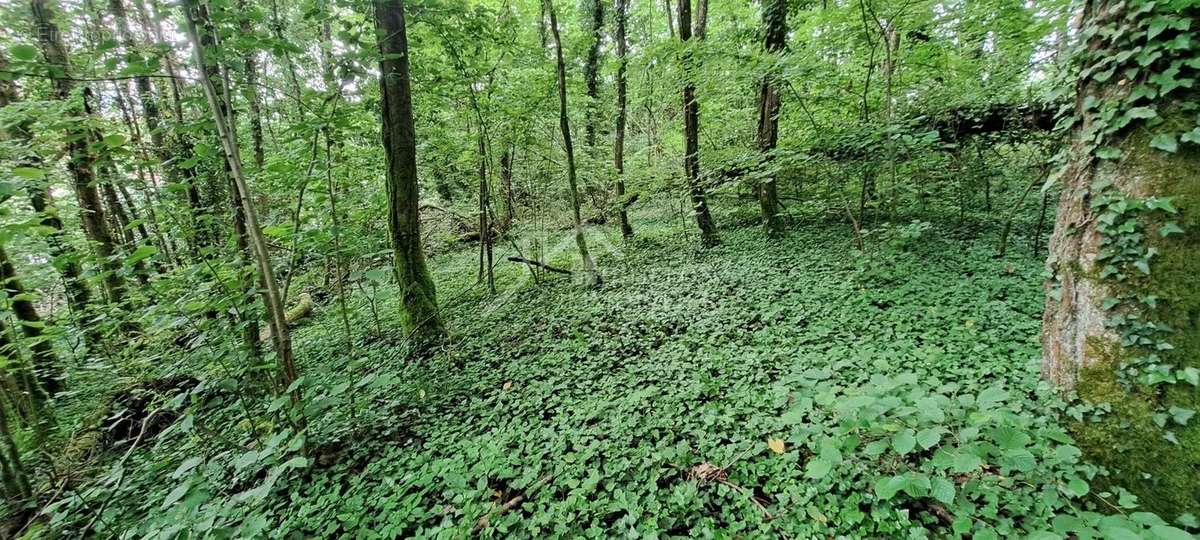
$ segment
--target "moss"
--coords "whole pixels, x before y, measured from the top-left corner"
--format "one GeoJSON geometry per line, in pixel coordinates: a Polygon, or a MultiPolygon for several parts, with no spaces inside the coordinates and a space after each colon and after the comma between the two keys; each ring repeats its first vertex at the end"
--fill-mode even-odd
{"type": "MultiPolygon", "coordinates": [[[[1132,351],[1122,351],[1118,345],[1096,337],[1088,343],[1092,358],[1102,359],[1082,372],[1076,391],[1088,403],[1109,405],[1113,410],[1102,421],[1077,424],[1073,431],[1085,454],[1111,471],[1110,482],[1123,486],[1138,495],[1143,507],[1170,517],[1188,512],[1200,515],[1200,417],[1194,418],[1187,426],[1167,425],[1178,441],[1176,445],[1163,438],[1166,430],[1153,423],[1153,414],[1175,407],[1200,411],[1200,390],[1186,383],[1162,386],[1157,392],[1147,389],[1125,390],[1116,378],[1116,368],[1132,351]]],[[[1160,254],[1152,263],[1151,276],[1131,286],[1139,294],[1153,294],[1160,299],[1158,307],[1146,315],[1152,320],[1166,324],[1173,330],[1163,336],[1175,349],[1158,352],[1169,365],[1200,368],[1200,268],[1200,150],[1194,145],[1182,145],[1178,153],[1168,154],[1149,148],[1150,130],[1143,129],[1127,138],[1123,146],[1128,157],[1121,166],[1120,176],[1140,179],[1135,196],[1171,196],[1180,213],[1170,217],[1186,232],[1163,238],[1157,233],[1161,223],[1148,223],[1147,240],[1160,254]]],[[[1192,124],[1194,114],[1175,114],[1158,131],[1192,124]]]]}

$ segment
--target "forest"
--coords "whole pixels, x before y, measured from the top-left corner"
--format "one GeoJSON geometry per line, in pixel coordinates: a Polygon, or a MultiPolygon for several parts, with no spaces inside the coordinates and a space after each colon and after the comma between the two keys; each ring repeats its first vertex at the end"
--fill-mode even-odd
{"type": "Polygon", "coordinates": [[[293,0],[0,0],[0,539],[378,538],[1189,539],[1200,533],[1200,18],[1200,0],[293,0]]]}

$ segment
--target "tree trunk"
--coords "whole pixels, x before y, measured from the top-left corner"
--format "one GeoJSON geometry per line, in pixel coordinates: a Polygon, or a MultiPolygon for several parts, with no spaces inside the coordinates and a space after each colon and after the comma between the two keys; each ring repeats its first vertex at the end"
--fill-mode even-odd
{"type": "MultiPolygon", "coordinates": [[[[258,86],[259,80],[257,50],[253,49],[245,54],[243,62],[245,79],[245,97],[249,105],[250,113],[250,127],[253,149],[253,158],[255,166],[260,169],[264,166],[265,160],[261,99],[258,86]]],[[[252,35],[254,31],[252,23],[248,17],[244,17],[239,21],[240,29],[245,37],[252,35]]],[[[245,9],[245,3],[238,4],[245,9]]]]}
{"type": "Polygon", "coordinates": [[[418,212],[419,198],[416,163],[416,148],[404,7],[404,0],[374,0],[375,23],[380,37],[378,43],[381,55],[380,66],[382,140],[387,163],[388,224],[394,256],[394,271],[404,306],[401,325],[418,350],[442,341],[446,335],[436,301],[436,291],[427,267],[422,247],[418,212]]]}
{"type": "MultiPolygon", "coordinates": [[[[263,303],[266,309],[278,368],[278,388],[281,392],[291,387],[297,377],[286,314],[273,269],[268,248],[260,226],[244,173],[241,159],[235,136],[222,109],[221,98],[226,92],[217,93],[209,67],[196,25],[196,15],[197,7],[193,0],[185,0],[183,5],[188,35],[193,47],[196,67],[199,71],[199,80],[204,92],[217,129],[218,135],[234,184],[240,210],[244,213],[249,241],[260,275],[263,303]]],[[[300,394],[298,389],[293,389],[291,396],[294,404],[299,404],[300,394]]]]}
{"type": "Polygon", "coordinates": [[[500,158],[500,175],[502,187],[504,191],[505,220],[502,224],[502,229],[506,230],[510,228],[515,218],[515,197],[513,185],[513,167],[514,151],[512,145],[506,147],[500,158]]]}
{"type": "Polygon", "coordinates": [[[1150,4],[1134,13],[1134,5],[1108,0],[1091,0],[1084,5],[1082,35],[1089,39],[1080,54],[1083,74],[1077,84],[1075,118],[1047,267],[1046,300],[1042,334],[1044,377],[1074,391],[1087,402],[1111,407],[1111,413],[1075,424],[1075,439],[1088,457],[1113,472],[1108,481],[1134,491],[1142,508],[1168,516],[1200,510],[1195,472],[1200,466],[1200,422],[1155,421],[1170,411],[1200,409],[1200,394],[1196,388],[1200,364],[1200,290],[1195,279],[1200,273],[1200,150],[1194,137],[1186,142],[1196,123],[1194,105],[1200,97],[1196,88],[1166,86],[1161,73],[1179,71],[1177,77],[1195,77],[1200,69],[1183,66],[1192,57],[1190,49],[1165,46],[1175,38],[1195,35],[1173,26],[1146,34],[1159,20],[1196,21],[1197,9],[1180,4],[1150,4]],[[1136,74],[1135,80],[1115,84],[1088,77],[1104,70],[1136,74]],[[1138,64],[1138,54],[1123,61],[1120,53],[1141,50],[1149,65],[1138,64]],[[1129,94],[1131,90],[1146,85],[1157,90],[1151,96],[1129,94]],[[1141,115],[1124,116],[1136,105],[1141,115]],[[1149,110],[1155,121],[1145,122],[1149,110]]]}
{"type": "Polygon", "coordinates": [[[629,222],[625,198],[626,190],[624,180],[624,152],[627,122],[627,50],[626,27],[628,12],[628,0],[617,0],[616,9],[616,32],[618,67],[616,83],[617,101],[617,114],[614,143],[614,163],[617,175],[616,182],[616,192],[619,206],[618,214],[623,238],[632,238],[633,231],[629,222]]]}
{"type": "Polygon", "coordinates": [[[598,74],[600,55],[600,50],[603,34],[604,2],[608,0],[591,0],[590,23],[591,42],[587,54],[585,66],[585,76],[586,94],[588,98],[585,131],[585,143],[589,148],[594,146],[596,142],[595,110],[598,103],[598,74]]]}
{"type": "MultiPolygon", "coordinates": [[[[32,353],[34,377],[38,386],[47,396],[53,396],[61,390],[61,381],[62,368],[50,340],[42,334],[44,324],[35,307],[16,275],[16,270],[3,246],[0,246],[0,279],[3,289],[7,292],[11,309],[17,318],[22,333],[28,341],[27,345],[32,353]]],[[[30,389],[36,399],[41,392],[30,389]]]]}
{"type": "MultiPolygon", "coordinates": [[[[759,102],[759,118],[757,138],[758,149],[764,154],[764,163],[771,161],[778,139],[778,120],[781,104],[777,78],[777,70],[773,66],[771,72],[764,77],[760,85],[759,102]]],[[[763,0],[764,51],[769,55],[776,56],[784,50],[787,31],[786,21],[787,5],[785,0],[763,0]]],[[[764,229],[769,237],[777,237],[783,234],[783,226],[778,216],[779,202],[777,192],[776,175],[772,172],[764,175],[759,182],[757,192],[762,212],[764,229]]]]}
{"type": "MultiPolygon", "coordinates": [[[[111,302],[118,304],[123,303],[125,294],[125,282],[121,272],[121,262],[114,257],[117,251],[108,226],[97,188],[94,168],[96,160],[90,149],[91,133],[84,127],[76,125],[68,128],[68,139],[65,150],[70,157],[68,168],[71,173],[80,209],[80,217],[86,236],[92,243],[104,269],[103,283],[111,302]]],[[[45,0],[31,0],[31,8],[40,46],[49,68],[54,100],[71,101],[75,83],[70,78],[70,69],[67,50],[54,19],[52,8],[45,0]]],[[[86,86],[83,90],[83,109],[71,108],[86,117],[91,114],[88,98],[92,92],[86,86]]]]}
{"type": "Polygon", "coordinates": [[[671,5],[671,0],[663,0],[665,5],[665,9],[668,29],[670,38],[674,39],[676,35],[675,30],[675,24],[673,20],[673,15],[674,11],[671,5]]]}
{"type": "Polygon", "coordinates": [[[602,281],[588,250],[583,228],[580,209],[581,203],[577,186],[576,167],[568,116],[567,101],[565,64],[560,33],[558,28],[556,12],[551,0],[544,0],[549,13],[551,30],[555,44],[558,85],[560,129],[563,137],[567,160],[569,193],[571,197],[576,242],[579,249],[584,268],[584,276],[585,284],[592,287],[600,287],[602,281]]]}
{"type": "MultiPolygon", "coordinates": [[[[49,187],[29,185],[27,191],[34,213],[39,216],[39,224],[49,230],[46,238],[53,267],[58,269],[63,278],[67,305],[78,318],[78,324],[84,331],[89,344],[94,345],[99,342],[99,336],[85,315],[91,298],[91,292],[82,276],[82,270],[77,260],[67,252],[63,238],[63,225],[56,210],[49,208],[48,202],[50,198],[49,187]]],[[[9,81],[0,81],[0,108],[19,101],[20,97],[14,84],[9,81]]],[[[9,132],[0,132],[0,139],[6,139],[11,136],[27,144],[34,138],[27,123],[15,126],[9,132]]],[[[26,155],[19,160],[20,167],[40,168],[41,162],[36,156],[26,155]]],[[[8,65],[6,58],[0,53],[0,69],[6,69],[8,65]]]]}
{"type": "MultiPolygon", "coordinates": [[[[685,176],[688,182],[695,218],[701,234],[701,244],[708,248],[720,243],[707,203],[705,190],[699,175],[699,150],[698,146],[699,112],[699,104],[695,95],[695,86],[691,79],[693,69],[693,53],[689,50],[684,50],[682,60],[685,79],[683,93],[685,154],[684,159],[685,176]]],[[[686,49],[692,40],[692,27],[691,0],[679,0],[679,36],[686,49]]],[[[706,25],[698,23],[701,28],[706,25]]]]}

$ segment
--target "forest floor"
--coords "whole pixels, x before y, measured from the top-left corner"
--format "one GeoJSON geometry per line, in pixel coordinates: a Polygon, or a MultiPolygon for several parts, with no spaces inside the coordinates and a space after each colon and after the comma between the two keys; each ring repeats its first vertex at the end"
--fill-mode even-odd
{"type": "MultiPolygon", "coordinates": [[[[681,248],[686,223],[641,223],[636,240],[625,244],[609,227],[589,232],[605,281],[601,291],[585,290],[561,274],[534,288],[524,266],[500,262],[495,296],[475,281],[476,253],[470,250],[435,258],[439,297],[455,338],[448,354],[427,362],[403,365],[388,341],[362,346],[373,325],[361,295],[351,302],[357,353],[346,358],[336,302],[328,301],[318,319],[295,333],[303,371],[328,389],[331,403],[350,398],[350,406],[332,406],[317,431],[325,430],[330,466],[316,471],[273,505],[282,530],[329,538],[354,531],[363,536],[462,537],[468,530],[485,527],[500,536],[725,535],[812,536],[839,532],[853,536],[896,535],[944,525],[929,507],[865,513],[853,478],[817,481],[805,469],[814,436],[836,424],[832,415],[816,426],[786,418],[798,399],[809,404],[822,390],[853,389],[881,375],[915,374],[922,386],[958,393],[998,386],[1012,390],[1019,408],[1038,410],[1038,333],[1042,306],[1041,265],[1023,245],[1004,259],[995,257],[993,235],[977,240],[956,238],[952,228],[935,228],[904,240],[904,230],[886,237],[871,258],[857,255],[844,222],[818,220],[796,226],[779,242],[768,241],[753,224],[723,229],[722,246],[704,252],[681,248]]],[[[563,238],[550,262],[567,268],[576,256],[568,231],[556,231],[563,238]]],[[[396,305],[379,306],[386,328],[395,328],[396,305]]],[[[510,254],[500,246],[497,261],[510,254]]]]}
{"type": "MultiPolygon", "coordinates": [[[[273,439],[239,456],[211,446],[207,463],[197,467],[195,442],[156,445],[142,475],[158,479],[113,502],[97,525],[141,523],[134,536],[181,527],[232,525],[240,537],[466,537],[471,530],[498,537],[924,537],[928,531],[976,530],[976,539],[1046,528],[1063,484],[1079,471],[1073,446],[1056,447],[1053,438],[1069,443],[1055,419],[1062,403],[1040,388],[1037,366],[1042,301],[1041,264],[1023,244],[996,258],[994,232],[976,238],[957,226],[899,226],[869,239],[868,257],[857,253],[845,221],[814,219],[794,224],[785,238],[768,241],[748,214],[722,214],[722,245],[696,251],[689,221],[638,216],[636,239],[624,243],[611,226],[588,231],[605,281],[602,290],[587,289],[556,273],[535,287],[525,266],[505,261],[512,246],[497,246],[497,293],[476,283],[477,252],[469,249],[433,258],[440,305],[454,338],[444,354],[408,363],[396,332],[399,307],[384,291],[356,288],[348,303],[353,351],[348,355],[338,304],[331,295],[294,333],[310,423],[308,467],[281,476],[252,464],[284,441],[273,439]],[[900,423],[874,422],[898,451],[894,457],[870,448],[870,428],[847,434],[845,403],[861,403],[861,395],[917,406],[890,408],[940,422],[917,433],[918,448],[900,423]],[[1019,418],[1021,432],[987,447],[972,442],[999,418],[1019,418]],[[917,482],[885,503],[877,477],[894,473],[917,482]],[[957,495],[956,507],[980,507],[972,519],[958,520],[936,501],[957,495]],[[995,464],[958,460],[965,447],[995,464]]],[[[552,265],[569,268],[577,257],[567,229],[544,243],[552,265]]],[[[239,423],[237,406],[197,415],[196,424],[239,423]]]]}

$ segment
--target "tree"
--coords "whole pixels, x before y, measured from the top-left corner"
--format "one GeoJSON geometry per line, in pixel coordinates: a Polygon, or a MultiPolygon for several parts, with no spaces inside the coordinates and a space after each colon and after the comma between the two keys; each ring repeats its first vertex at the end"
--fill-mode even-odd
{"type": "MultiPolygon", "coordinates": [[[[781,107],[779,83],[774,68],[771,73],[764,75],[759,91],[759,115],[757,137],[758,148],[764,155],[764,159],[769,161],[778,141],[778,119],[781,107]]],[[[769,55],[776,55],[784,49],[787,32],[786,20],[787,4],[785,0],[763,0],[764,51],[769,55]]],[[[757,193],[762,211],[764,228],[768,236],[776,237],[782,234],[782,224],[778,216],[779,205],[775,173],[767,171],[757,185],[757,193]]]]}
{"type": "Polygon", "coordinates": [[[1087,455],[1113,471],[1113,481],[1136,492],[1143,507],[1169,515],[1200,510],[1200,495],[1195,488],[1195,470],[1200,464],[1200,440],[1197,422],[1156,421],[1200,408],[1200,318],[1200,291],[1195,278],[1200,272],[1200,130],[1194,110],[1200,90],[1181,81],[1200,73],[1190,49],[1177,47],[1177,38],[1195,37],[1188,24],[1196,22],[1197,10],[1182,3],[1124,2],[1093,0],[1085,4],[1081,34],[1086,39],[1076,57],[1080,68],[1068,160],[1060,175],[1063,187],[1050,248],[1042,335],[1044,376],[1094,404],[1113,408],[1104,418],[1078,425],[1075,435],[1087,455]]]}
{"type": "MultiPolygon", "coordinates": [[[[103,284],[111,302],[118,305],[124,301],[125,282],[121,272],[121,262],[115,258],[117,250],[108,226],[98,190],[94,167],[96,159],[90,147],[93,141],[91,132],[80,122],[74,122],[68,129],[65,152],[69,157],[68,167],[73,178],[75,192],[80,206],[80,218],[86,235],[94,244],[96,252],[104,269],[103,284]]],[[[75,81],[71,79],[68,51],[54,18],[53,10],[46,0],[31,0],[31,10],[41,49],[49,69],[54,99],[65,102],[73,100],[75,81]]],[[[85,87],[82,92],[82,106],[72,106],[72,110],[85,118],[91,115],[89,101],[91,90],[85,87]]]]}
{"type": "MultiPolygon", "coordinates": [[[[699,174],[699,107],[694,80],[694,61],[691,49],[693,22],[691,10],[691,0],[678,0],[678,33],[685,48],[681,61],[685,74],[683,91],[684,127],[683,133],[685,142],[684,159],[685,176],[687,180],[695,218],[701,234],[701,244],[708,248],[719,244],[716,228],[708,208],[705,190],[699,174]]],[[[706,23],[698,17],[696,24],[697,30],[706,28],[706,23]]],[[[704,32],[698,32],[697,40],[702,39],[704,32]]],[[[697,14],[706,14],[706,9],[697,14]]]]}
{"type": "Polygon", "coordinates": [[[550,25],[555,45],[559,104],[559,126],[563,138],[567,162],[568,184],[572,207],[575,238],[584,267],[584,280],[586,285],[593,287],[600,287],[602,280],[590,255],[583,229],[580,208],[581,204],[577,186],[576,166],[568,116],[565,65],[562,43],[557,21],[556,12],[551,0],[545,0],[545,5],[550,17],[550,25]]]}
{"type": "MultiPolygon", "coordinates": [[[[210,71],[211,65],[207,59],[204,44],[197,28],[198,7],[193,0],[185,0],[183,6],[187,33],[192,45],[196,68],[199,72],[199,79],[217,130],[218,137],[232,183],[238,209],[244,217],[245,235],[249,242],[260,278],[262,299],[268,315],[268,321],[278,367],[277,387],[281,392],[291,388],[298,377],[294,361],[290,333],[283,303],[273,269],[267,244],[258,221],[257,214],[245,176],[238,146],[221,98],[229,94],[228,89],[223,87],[219,93],[214,83],[219,82],[224,86],[225,81],[210,71]]],[[[299,389],[291,389],[293,403],[299,402],[299,389]]]]}
{"type": "Polygon", "coordinates": [[[626,238],[632,237],[633,231],[629,222],[627,210],[628,204],[625,198],[626,189],[624,181],[625,166],[624,161],[627,118],[627,43],[626,28],[628,13],[628,0],[617,0],[616,11],[616,31],[618,66],[616,83],[617,101],[617,114],[614,143],[614,163],[617,175],[616,184],[616,192],[619,206],[618,213],[622,235],[626,238]]]}
{"type": "Polygon", "coordinates": [[[44,335],[43,329],[45,325],[38,313],[29,295],[22,285],[6,250],[0,244],[0,285],[7,294],[11,308],[18,321],[21,332],[28,341],[28,346],[32,354],[34,378],[39,388],[31,388],[30,393],[37,399],[43,399],[46,395],[53,396],[61,390],[61,382],[62,368],[49,337],[44,335]]]}
{"type": "Polygon", "coordinates": [[[603,37],[604,2],[608,0],[590,0],[590,42],[585,63],[585,85],[588,102],[585,129],[585,143],[589,148],[595,145],[596,141],[595,110],[599,96],[598,76],[600,56],[600,49],[603,37]]]}
{"type": "Polygon", "coordinates": [[[404,0],[374,0],[374,8],[378,45],[381,56],[380,69],[382,137],[387,166],[386,182],[388,203],[388,220],[395,277],[401,292],[404,309],[402,324],[404,330],[418,349],[441,341],[446,334],[437,306],[435,287],[427,267],[422,247],[418,212],[419,200],[416,163],[416,147],[404,6],[404,0]]]}

